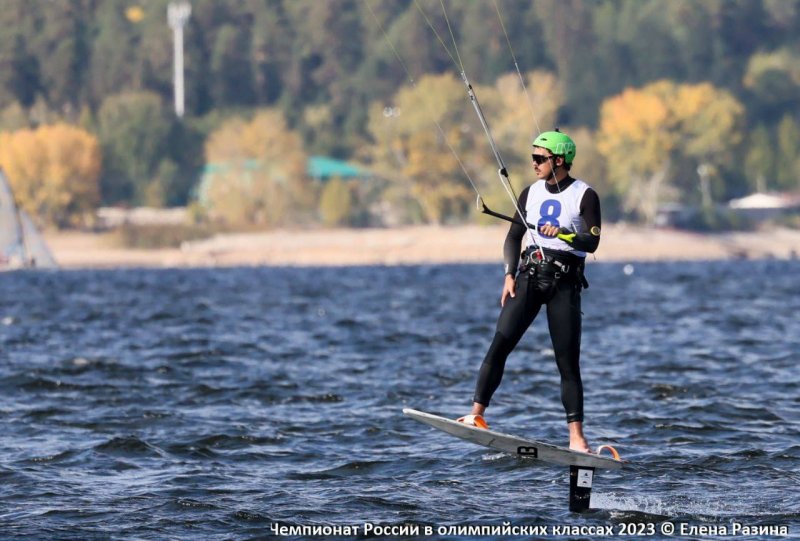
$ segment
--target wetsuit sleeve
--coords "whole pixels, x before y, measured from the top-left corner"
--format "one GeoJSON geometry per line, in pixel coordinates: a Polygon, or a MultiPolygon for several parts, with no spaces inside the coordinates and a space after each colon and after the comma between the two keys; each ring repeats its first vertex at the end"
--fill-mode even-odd
{"type": "MultiPolygon", "coordinates": [[[[506,274],[516,275],[517,268],[521,251],[522,240],[526,232],[526,228],[522,223],[524,219],[516,211],[513,218],[520,223],[512,223],[510,227],[505,240],[503,249],[504,257],[504,270],[506,274]]],[[[518,202],[518,208],[523,209],[523,213],[526,206],[529,186],[521,192],[518,202]]]]}
{"type": "Polygon", "coordinates": [[[600,238],[601,216],[600,202],[597,194],[593,189],[589,188],[585,192],[580,205],[580,214],[585,226],[585,232],[576,234],[570,240],[564,239],[573,247],[578,250],[590,253],[595,252],[599,245],[600,238]]]}

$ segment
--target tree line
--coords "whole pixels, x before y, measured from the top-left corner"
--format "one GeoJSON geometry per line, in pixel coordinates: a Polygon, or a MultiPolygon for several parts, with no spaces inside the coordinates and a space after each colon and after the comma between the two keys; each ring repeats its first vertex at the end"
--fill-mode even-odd
{"type": "Polygon", "coordinates": [[[172,206],[196,201],[205,171],[218,167],[217,181],[204,192],[205,215],[231,224],[268,226],[320,221],[332,224],[452,222],[474,220],[472,177],[488,202],[509,206],[496,180],[491,154],[459,80],[449,31],[452,27],[458,53],[478,92],[515,183],[529,182],[528,146],[535,132],[559,125],[578,142],[576,172],[598,187],[609,215],[652,221],[659,204],[671,201],[702,205],[759,190],[797,190],[800,163],[800,4],[778,0],[600,0],[506,0],[471,2],[444,1],[450,28],[438,0],[192,0],[192,13],[185,30],[187,116],[178,120],[172,110],[172,33],[166,21],[167,0],[7,0],[0,18],[0,162],[24,205],[59,226],[78,224],[87,210],[101,204],[172,206]],[[372,171],[372,178],[314,183],[305,175],[305,158],[317,154],[355,161],[372,171]],[[506,40],[506,32],[531,94],[523,93],[506,40]],[[393,48],[417,83],[413,87],[393,48]]]}

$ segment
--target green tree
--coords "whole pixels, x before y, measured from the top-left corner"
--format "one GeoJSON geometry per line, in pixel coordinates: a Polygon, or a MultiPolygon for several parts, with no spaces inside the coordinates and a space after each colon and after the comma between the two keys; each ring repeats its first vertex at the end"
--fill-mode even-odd
{"type": "Polygon", "coordinates": [[[214,102],[220,105],[248,105],[253,103],[255,95],[253,76],[253,69],[250,59],[250,49],[249,36],[246,29],[227,24],[222,26],[216,34],[211,59],[211,90],[214,102]]]}
{"type": "Polygon", "coordinates": [[[769,133],[766,127],[762,124],[752,131],[746,141],[745,170],[749,183],[749,188],[756,192],[765,192],[774,185],[777,160],[777,154],[769,133]]]}
{"type": "Polygon", "coordinates": [[[800,56],[794,53],[787,47],[766,53],[757,53],[750,57],[743,80],[743,86],[754,96],[750,108],[752,116],[773,123],[778,122],[786,110],[795,109],[800,105],[800,56]]]}
{"type": "Polygon", "coordinates": [[[157,174],[164,187],[164,203],[168,206],[177,206],[186,205],[192,197],[194,186],[198,180],[204,164],[204,143],[208,134],[206,124],[201,120],[187,119],[183,122],[172,122],[170,134],[168,138],[169,145],[167,154],[159,164],[157,174]]]}
{"type": "Polygon", "coordinates": [[[605,78],[598,80],[598,71],[592,67],[592,60],[597,41],[595,34],[592,30],[592,13],[589,3],[582,0],[545,0],[534,3],[534,7],[541,22],[545,46],[549,54],[549,58],[556,64],[558,78],[564,82],[566,95],[566,108],[561,118],[568,123],[573,123],[579,119],[594,119],[597,113],[597,98],[593,90],[605,78]]]}
{"type": "Polygon", "coordinates": [[[139,67],[136,61],[139,43],[134,32],[135,24],[125,17],[124,6],[129,3],[115,0],[101,3],[97,11],[97,34],[93,43],[90,67],[89,91],[91,95],[91,101],[95,106],[101,104],[105,97],[122,89],[141,88],[141,75],[137,72],[139,67]]]}
{"type": "Polygon", "coordinates": [[[105,99],[98,113],[98,130],[105,159],[105,165],[101,183],[103,202],[112,204],[127,201],[141,204],[146,200],[147,186],[153,179],[160,163],[166,154],[172,122],[159,96],[149,92],[135,92],[111,96],[105,99]]]}
{"type": "Polygon", "coordinates": [[[259,3],[253,1],[254,22],[252,32],[252,40],[253,76],[258,102],[263,105],[272,105],[279,99],[283,91],[284,82],[282,75],[291,58],[291,51],[293,38],[291,29],[282,2],[274,2],[269,9],[258,9],[259,3]]]}
{"type": "Polygon", "coordinates": [[[89,0],[75,0],[71,2],[56,2],[48,4],[42,11],[41,32],[35,34],[33,41],[41,71],[42,83],[42,90],[50,107],[75,116],[79,113],[82,100],[86,98],[86,84],[90,54],[90,42],[89,13],[93,9],[89,0]]]}
{"type": "Polygon", "coordinates": [[[776,182],[779,188],[786,190],[795,190],[800,188],[800,127],[796,119],[791,114],[786,114],[781,120],[777,129],[777,147],[776,182]]]}
{"type": "MultiPolygon", "coordinates": [[[[297,89],[294,96],[305,96],[306,102],[313,106],[329,106],[336,137],[319,137],[319,133],[298,123],[304,138],[311,151],[345,157],[358,140],[366,119],[367,97],[369,90],[368,82],[362,79],[359,68],[363,58],[364,43],[362,38],[364,31],[357,7],[361,2],[354,0],[342,0],[337,3],[324,2],[310,3],[285,3],[288,18],[297,29],[302,40],[298,40],[288,69],[304,71],[306,76],[290,78],[289,86],[297,89]],[[318,30],[325,27],[324,33],[318,30]]],[[[304,110],[301,104],[291,107],[297,111],[304,110]]]]}
{"type": "Polygon", "coordinates": [[[0,11],[0,106],[4,107],[14,102],[18,102],[25,108],[32,106],[42,89],[41,72],[39,60],[29,41],[35,33],[35,21],[42,7],[34,4],[27,6],[18,1],[5,4],[0,11]]]}

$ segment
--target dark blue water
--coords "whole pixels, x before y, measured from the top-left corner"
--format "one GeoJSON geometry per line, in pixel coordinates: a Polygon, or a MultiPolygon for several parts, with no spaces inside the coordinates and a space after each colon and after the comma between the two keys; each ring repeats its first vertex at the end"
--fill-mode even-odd
{"type": "MultiPolygon", "coordinates": [[[[0,537],[63,539],[241,539],[270,537],[272,525],[452,525],[512,523],[526,525],[617,525],[626,521],[660,525],[668,520],[696,525],[783,525],[800,535],[800,262],[730,262],[726,263],[637,264],[629,275],[620,264],[592,264],[589,269],[590,289],[584,293],[583,375],[586,389],[587,434],[592,444],[613,443],[632,464],[622,471],[597,474],[590,513],[578,516],[567,511],[567,472],[464,443],[402,417],[401,408],[412,407],[456,417],[468,412],[476,371],[494,330],[502,277],[499,267],[483,265],[326,269],[147,270],[0,274],[0,537]]],[[[562,444],[567,442],[554,359],[542,314],[512,357],[487,419],[495,429],[562,444]]]]}

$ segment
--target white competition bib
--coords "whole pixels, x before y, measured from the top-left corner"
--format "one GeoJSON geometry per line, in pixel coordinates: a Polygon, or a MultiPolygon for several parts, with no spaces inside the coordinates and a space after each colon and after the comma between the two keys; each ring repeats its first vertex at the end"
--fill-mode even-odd
{"type": "MultiPolygon", "coordinates": [[[[551,193],[547,190],[546,181],[540,180],[531,186],[528,193],[526,207],[526,218],[529,223],[535,224],[537,228],[547,224],[566,228],[571,231],[580,233],[587,231],[580,215],[580,205],[585,192],[591,187],[582,180],[576,179],[565,189],[559,193],[551,193]]],[[[585,257],[587,253],[576,250],[562,239],[544,237],[535,233],[534,238],[543,248],[567,252],[580,257],[585,257]]],[[[530,244],[530,235],[525,235],[525,248],[530,244]]]]}

